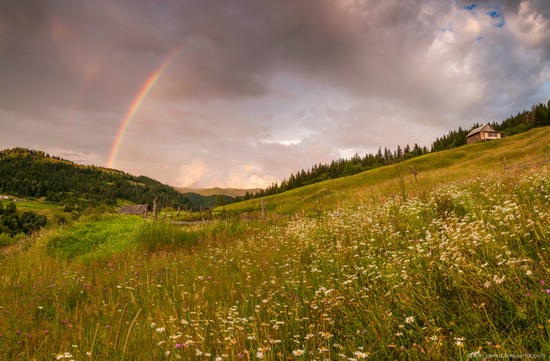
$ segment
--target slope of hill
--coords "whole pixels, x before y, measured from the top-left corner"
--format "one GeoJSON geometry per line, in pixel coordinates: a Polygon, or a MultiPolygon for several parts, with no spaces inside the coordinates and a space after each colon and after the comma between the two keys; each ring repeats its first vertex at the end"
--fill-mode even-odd
{"type": "MultiPolygon", "coordinates": [[[[392,195],[405,197],[414,196],[428,192],[437,185],[453,180],[459,180],[499,173],[503,173],[506,165],[513,172],[523,165],[528,165],[538,157],[550,157],[550,127],[542,127],[503,139],[477,143],[449,150],[424,155],[396,164],[385,166],[343,178],[325,181],[295,189],[276,195],[263,197],[265,209],[272,214],[291,214],[295,212],[318,212],[344,205],[356,204],[377,199],[378,197],[392,195]],[[417,173],[416,177],[410,172],[411,166],[417,173]]],[[[253,199],[225,206],[226,211],[245,212],[259,216],[262,199],[253,199]]]]}
{"type": "MultiPolygon", "coordinates": [[[[412,147],[408,144],[404,147],[399,146],[393,151],[385,147],[383,151],[380,147],[377,153],[366,154],[362,157],[356,154],[351,158],[334,160],[329,164],[315,164],[310,169],[298,171],[292,174],[286,179],[282,180],[280,184],[276,183],[245,198],[257,198],[280,193],[307,185],[316,183],[331,179],[335,179],[356,174],[385,165],[399,163],[405,160],[426,154],[455,148],[467,144],[466,138],[468,133],[482,125],[477,123],[468,129],[464,129],[452,130],[432,143],[430,151],[427,147],[421,147],[416,144],[412,147]]],[[[533,105],[530,111],[526,110],[499,123],[495,122],[491,123],[492,127],[506,136],[522,133],[537,127],[542,127],[550,125],[550,100],[547,104],[541,103],[533,105]]]]}
{"type": "Polygon", "coordinates": [[[65,160],[47,155],[43,152],[21,148],[16,148],[0,151],[0,192],[20,197],[42,197],[51,202],[63,204],[69,208],[78,209],[91,205],[96,206],[103,204],[114,205],[121,202],[144,203],[152,205],[153,199],[157,198],[160,206],[183,206],[190,203],[188,199],[171,187],[150,178],[143,176],[136,177],[117,170],[93,166],[84,166],[65,160]]]}

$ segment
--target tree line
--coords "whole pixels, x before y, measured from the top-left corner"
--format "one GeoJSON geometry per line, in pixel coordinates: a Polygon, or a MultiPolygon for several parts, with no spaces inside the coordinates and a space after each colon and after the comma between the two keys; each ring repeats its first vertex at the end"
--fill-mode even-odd
{"type": "MultiPolygon", "coordinates": [[[[308,169],[293,173],[279,184],[275,183],[266,188],[254,193],[247,192],[245,196],[236,198],[237,201],[277,194],[296,188],[323,181],[348,176],[379,167],[404,161],[408,159],[426,154],[454,148],[467,144],[467,134],[482,125],[476,123],[469,129],[458,128],[432,142],[430,149],[415,144],[412,148],[408,144],[404,147],[399,146],[394,150],[385,147],[383,151],[380,147],[376,154],[367,154],[362,157],[356,154],[351,158],[334,160],[329,164],[317,164],[308,169]]],[[[500,122],[489,123],[494,129],[501,132],[503,136],[509,136],[527,131],[534,128],[550,125],[550,102],[536,104],[529,110],[525,110],[500,122]]]]}

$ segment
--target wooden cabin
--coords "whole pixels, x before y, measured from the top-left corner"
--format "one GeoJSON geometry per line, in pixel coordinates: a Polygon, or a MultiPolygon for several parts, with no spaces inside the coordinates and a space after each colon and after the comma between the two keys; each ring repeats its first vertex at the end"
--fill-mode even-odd
{"type": "Polygon", "coordinates": [[[474,143],[480,141],[489,140],[502,139],[501,133],[495,130],[488,124],[486,124],[475,129],[470,132],[467,136],[467,144],[474,143]]]}

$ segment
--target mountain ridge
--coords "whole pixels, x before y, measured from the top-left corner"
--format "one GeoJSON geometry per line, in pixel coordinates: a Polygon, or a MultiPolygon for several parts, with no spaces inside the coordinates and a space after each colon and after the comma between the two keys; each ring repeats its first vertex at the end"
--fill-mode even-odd
{"type": "Polygon", "coordinates": [[[258,192],[262,188],[252,188],[248,189],[234,188],[224,188],[220,187],[204,188],[182,187],[173,187],[182,193],[195,193],[203,196],[224,195],[232,197],[232,198],[245,196],[247,192],[252,193],[258,192]]]}

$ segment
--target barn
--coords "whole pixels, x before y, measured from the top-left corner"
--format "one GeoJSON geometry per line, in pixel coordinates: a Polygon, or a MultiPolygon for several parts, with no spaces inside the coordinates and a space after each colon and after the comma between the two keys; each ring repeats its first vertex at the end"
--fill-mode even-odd
{"type": "Polygon", "coordinates": [[[148,205],[144,204],[145,205],[125,205],[121,207],[118,213],[120,214],[133,215],[147,215],[148,209],[148,205]]]}

